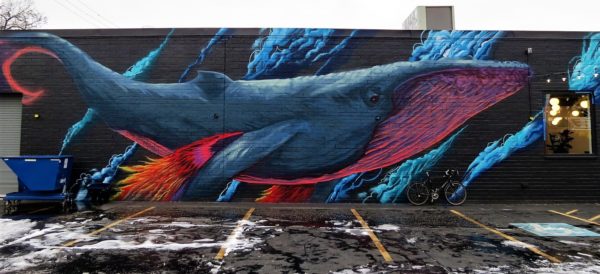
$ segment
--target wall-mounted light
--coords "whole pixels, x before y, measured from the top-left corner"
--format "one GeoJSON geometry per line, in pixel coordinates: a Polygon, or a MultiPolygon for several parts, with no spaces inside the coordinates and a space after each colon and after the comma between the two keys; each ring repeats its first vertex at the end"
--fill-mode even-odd
{"type": "Polygon", "coordinates": [[[561,78],[563,82],[566,82],[566,77],[563,77],[561,78]]]}
{"type": "Polygon", "coordinates": [[[551,124],[556,126],[562,119],[562,117],[556,117],[552,120],[551,124]]]}
{"type": "Polygon", "coordinates": [[[551,79],[549,78],[545,81],[548,83],[552,82],[551,81],[551,79]]]}
{"type": "Polygon", "coordinates": [[[39,119],[40,118],[40,114],[36,113],[33,115],[34,119],[39,119]]]}
{"type": "Polygon", "coordinates": [[[557,98],[551,98],[549,101],[550,105],[554,106],[558,106],[560,102],[561,101],[557,98]]]}
{"type": "Polygon", "coordinates": [[[560,109],[560,106],[558,105],[552,105],[551,110],[557,111],[557,113],[560,109]]]}
{"type": "Polygon", "coordinates": [[[556,116],[558,113],[558,111],[554,110],[552,110],[548,113],[552,116],[556,116]]]}
{"type": "Polygon", "coordinates": [[[580,102],[580,105],[581,107],[586,109],[589,108],[589,102],[588,100],[584,100],[580,102]]]}
{"type": "Polygon", "coordinates": [[[571,114],[572,114],[572,116],[576,117],[580,115],[580,112],[577,110],[573,110],[571,114]]]}

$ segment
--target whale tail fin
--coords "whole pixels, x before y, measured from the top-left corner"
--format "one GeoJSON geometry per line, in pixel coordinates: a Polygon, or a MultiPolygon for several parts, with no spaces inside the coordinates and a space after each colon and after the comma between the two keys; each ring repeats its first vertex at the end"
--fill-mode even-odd
{"type": "Polygon", "coordinates": [[[274,185],[269,188],[262,193],[263,196],[255,200],[258,202],[265,203],[297,203],[304,202],[308,201],[311,197],[315,189],[315,184],[310,184],[308,185],[274,185]]]}
{"type": "Polygon", "coordinates": [[[176,150],[171,154],[159,159],[149,159],[145,164],[127,167],[122,167],[123,170],[132,173],[128,176],[119,182],[119,191],[113,198],[117,200],[141,200],[164,201],[176,200],[183,190],[186,183],[190,181],[200,168],[206,164],[218,150],[220,141],[241,135],[241,131],[232,133],[218,134],[200,140],[180,148],[176,150]]]}

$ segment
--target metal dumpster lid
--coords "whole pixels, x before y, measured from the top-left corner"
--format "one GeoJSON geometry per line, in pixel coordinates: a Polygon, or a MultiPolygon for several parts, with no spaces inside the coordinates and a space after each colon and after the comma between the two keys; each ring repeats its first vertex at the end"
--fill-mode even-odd
{"type": "Polygon", "coordinates": [[[20,156],[0,156],[0,158],[7,159],[26,159],[24,158],[31,159],[33,158],[38,159],[59,158],[73,158],[73,156],[71,155],[22,155],[20,156]]]}

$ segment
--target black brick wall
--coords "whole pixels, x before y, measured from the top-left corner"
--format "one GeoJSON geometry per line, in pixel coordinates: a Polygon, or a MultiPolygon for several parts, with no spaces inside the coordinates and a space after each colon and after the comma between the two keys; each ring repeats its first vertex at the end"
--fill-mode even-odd
{"type": "MultiPolygon", "coordinates": [[[[577,159],[548,159],[544,157],[544,146],[542,139],[529,147],[516,153],[481,176],[470,187],[470,199],[492,201],[597,201],[600,196],[600,160],[595,158],[577,159]]],[[[82,117],[86,109],[70,77],[58,61],[36,54],[30,54],[16,61],[13,67],[13,73],[23,85],[46,88],[46,95],[32,106],[24,106],[21,154],[58,154],[63,138],[68,128],[82,117]],[[41,115],[40,120],[32,117],[37,113],[41,115]]],[[[545,90],[567,90],[567,85],[556,78],[551,84],[546,83],[544,77],[533,77],[529,88],[523,89],[515,95],[481,113],[465,123],[469,127],[459,137],[446,156],[438,165],[437,170],[455,167],[463,172],[480,151],[490,142],[522,128],[532,115],[542,108],[545,90]]],[[[524,62],[530,65],[535,75],[566,71],[571,58],[580,54],[584,33],[534,32],[509,32],[494,47],[492,59],[524,62]],[[526,56],[526,48],[533,48],[533,54],[526,56]]],[[[66,39],[79,47],[97,61],[117,72],[122,72],[159,45],[169,30],[147,29],[141,30],[71,30],[49,31],[66,39]]],[[[345,51],[338,58],[343,61],[336,71],[374,66],[409,59],[414,44],[419,42],[421,33],[413,31],[372,31],[355,38],[345,51]]],[[[195,59],[199,51],[217,30],[211,29],[184,29],[177,30],[161,56],[155,64],[147,81],[155,83],[176,82],[187,65],[195,59]]],[[[76,157],[74,176],[91,168],[104,167],[111,155],[122,152],[131,142],[110,130],[100,122],[88,128],[84,134],[77,138],[66,152],[76,157]]],[[[258,30],[246,29],[226,40],[219,42],[198,69],[223,72],[235,80],[244,76],[251,51],[250,47],[257,36],[258,30]]],[[[245,186],[239,189],[235,201],[255,199],[266,186],[245,186]]],[[[141,149],[129,163],[137,163],[147,157],[157,157],[141,149]]],[[[312,75],[319,65],[300,71],[300,75],[312,75]]],[[[334,42],[344,39],[338,36],[334,42]]]]}

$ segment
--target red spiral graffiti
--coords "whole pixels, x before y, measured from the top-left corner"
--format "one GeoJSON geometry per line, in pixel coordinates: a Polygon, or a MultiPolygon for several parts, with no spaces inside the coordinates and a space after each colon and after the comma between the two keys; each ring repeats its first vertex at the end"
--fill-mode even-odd
{"type": "Polygon", "coordinates": [[[30,53],[39,53],[48,55],[59,60],[61,59],[58,56],[52,52],[46,49],[40,47],[34,46],[30,46],[18,50],[7,59],[2,65],[2,73],[10,87],[13,91],[22,93],[24,96],[21,102],[25,105],[28,105],[36,101],[40,96],[44,94],[45,90],[41,88],[34,90],[25,87],[19,84],[13,76],[11,71],[11,67],[14,62],[20,57],[25,54],[30,53]]]}

